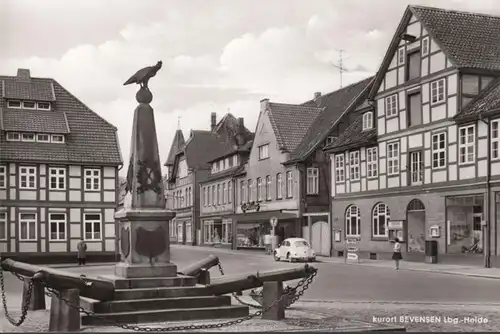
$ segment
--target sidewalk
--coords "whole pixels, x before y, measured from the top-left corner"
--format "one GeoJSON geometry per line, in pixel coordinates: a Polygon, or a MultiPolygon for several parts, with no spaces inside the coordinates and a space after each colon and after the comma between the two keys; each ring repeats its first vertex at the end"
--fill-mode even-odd
{"type": "MultiPolygon", "coordinates": [[[[400,265],[400,270],[428,272],[443,274],[466,276],[493,279],[500,279],[500,268],[487,268],[472,266],[465,266],[446,264],[433,264],[417,262],[410,262],[402,261],[400,265]]],[[[395,264],[391,261],[381,260],[375,260],[361,259],[360,262],[354,261],[345,262],[344,258],[317,256],[318,262],[342,265],[352,265],[367,266],[393,269],[395,264]]],[[[176,249],[187,249],[196,250],[209,253],[237,254],[244,254],[251,257],[260,258],[271,258],[270,256],[251,251],[239,250],[234,250],[222,248],[182,245],[175,244],[170,247],[176,249]]]]}

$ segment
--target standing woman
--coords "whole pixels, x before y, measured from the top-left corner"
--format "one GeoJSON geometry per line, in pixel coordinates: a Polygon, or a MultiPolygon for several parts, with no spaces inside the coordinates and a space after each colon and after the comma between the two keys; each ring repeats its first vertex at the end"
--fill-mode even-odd
{"type": "Polygon", "coordinates": [[[393,254],[392,259],[395,260],[395,269],[398,270],[399,270],[399,262],[402,258],[401,249],[401,243],[400,243],[398,238],[395,238],[394,241],[393,254]]]}
{"type": "Polygon", "coordinates": [[[78,264],[81,265],[85,265],[86,261],[86,254],[87,246],[85,242],[82,237],[80,242],[78,243],[77,247],[78,255],[77,253],[78,260],[78,264]]]}

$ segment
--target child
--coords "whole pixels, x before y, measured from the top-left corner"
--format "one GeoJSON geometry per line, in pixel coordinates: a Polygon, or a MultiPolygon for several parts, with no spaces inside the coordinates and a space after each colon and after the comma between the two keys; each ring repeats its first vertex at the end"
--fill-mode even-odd
{"type": "Polygon", "coordinates": [[[394,245],[393,250],[394,250],[393,254],[392,259],[395,260],[395,269],[398,270],[399,270],[399,262],[402,258],[401,251],[401,245],[398,238],[395,238],[394,241],[394,245]]]}

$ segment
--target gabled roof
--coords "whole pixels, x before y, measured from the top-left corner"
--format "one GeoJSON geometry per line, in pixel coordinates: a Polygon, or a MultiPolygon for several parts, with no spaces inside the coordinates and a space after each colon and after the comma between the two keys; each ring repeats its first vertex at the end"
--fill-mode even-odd
{"type": "Polygon", "coordinates": [[[174,135],[174,138],[172,142],[168,157],[166,163],[163,165],[168,166],[170,166],[174,164],[176,154],[180,152],[183,148],[185,144],[185,140],[181,129],[177,129],[174,135]]]}
{"type": "Polygon", "coordinates": [[[269,117],[272,128],[276,137],[279,148],[287,152],[293,152],[301,141],[314,121],[322,111],[324,109],[313,106],[296,105],[279,103],[269,103],[268,106],[269,117]]]}
{"type": "Polygon", "coordinates": [[[500,112],[500,78],[497,78],[489,84],[487,88],[478,96],[473,99],[463,110],[454,117],[455,120],[460,121],[465,121],[476,118],[482,115],[487,114],[491,112],[500,112]]]}
{"type": "Polygon", "coordinates": [[[192,130],[191,135],[184,148],[184,153],[186,157],[188,167],[195,170],[204,169],[210,169],[209,161],[215,156],[220,156],[225,152],[232,148],[232,144],[227,139],[227,138],[215,132],[202,130],[192,130]]]}
{"type": "Polygon", "coordinates": [[[370,93],[370,97],[375,96],[401,40],[401,36],[409,22],[412,14],[419,20],[439,47],[445,52],[453,66],[460,69],[472,69],[500,71],[500,17],[483,14],[457,11],[430,7],[409,5],[406,10],[395,33],[376,77],[375,82],[370,93]]]}
{"type": "Polygon", "coordinates": [[[373,145],[377,144],[377,132],[376,128],[371,129],[363,131],[362,126],[362,114],[354,120],[354,122],[332,143],[323,149],[331,153],[335,153],[364,146],[373,145]]]}
{"type": "MultiPolygon", "coordinates": [[[[94,112],[56,81],[49,78],[34,78],[22,79],[30,81],[32,87],[52,87],[54,99],[50,99],[53,104],[50,111],[38,110],[38,121],[43,122],[37,125],[30,124],[26,117],[27,113],[23,109],[18,116],[12,116],[9,110],[5,117],[5,98],[0,100],[0,106],[3,110],[3,126],[13,130],[25,126],[29,127],[25,130],[46,132],[60,130],[62,134],[67,134],[65,144],[58,144],[6,141],[5,129],[0,130],[0,161],[58,162],[65,163],[104,165],[118,165],[123,163],[115,127],[94,112]],[[66,117],[67,127],[62,123],[66,117]],[[46,127],[39,127],[43,123],[46,127]],[[49,126],[48,122],[54,122],[49,126]]],[[[42,88],[41,92],[30,90],[22,91],[27,95],[17,96],[28,100],[45,99],[40,94],[47,91],[42,88]]],[[[13,82],[19,80],[19,77],[0,76],[0,91],[5,93],[5,88],[13,82]]]]}
{"type": "Polygon", "coordinates": [[[321,96],[317,99],[308,101],[303,105],[310,106],[315,106],[324,108],[323,110],[310,127],[306,134],[291,156],[289,163],[306,159],[326,138],[343,115],[357,106],[366,96],[370,88],[373,81],[374,77],[370,77],[363,80],[325,95],[321,96]]]}

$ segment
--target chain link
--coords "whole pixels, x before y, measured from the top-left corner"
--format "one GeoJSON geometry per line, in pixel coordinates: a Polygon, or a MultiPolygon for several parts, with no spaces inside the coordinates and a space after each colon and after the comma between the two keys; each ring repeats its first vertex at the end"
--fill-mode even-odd
{"type": "MultiPolygon", "coordinates": [[[[13,319],[9,313],[7,304],[6,293],[4,278],[4,271],[0,268],[0,284],[1,288],[2,300],[5,316],[10,323],[18,328],[22,324],[23,324],[27,316],[29,307],[31,300],[31,296],[33,291],[34,285],[33,279],[30,279],[28,284],[29,284],[27,292],[25,297],[26,297],[22,305],[22,313],[20,317],[17,321],[13,319]]],[[[15,273],[13,273],[19,280],[24,282],[25,278],[15,273]]]]}

